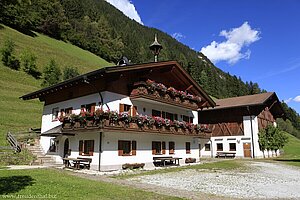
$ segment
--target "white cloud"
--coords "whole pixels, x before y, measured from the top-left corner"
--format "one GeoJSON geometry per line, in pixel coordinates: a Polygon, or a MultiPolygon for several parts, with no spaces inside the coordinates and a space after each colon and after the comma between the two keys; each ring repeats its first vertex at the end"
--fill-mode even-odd
{"type": "Polygon", "coordinates": [[[135,7],[131,1],[129,0],[105,0],[109,3],[124,13],[125,15],[141,24],[143,24],[139,15],[135,7]]]}
{"type": "Polygon", "coordinates": [[[293,100],[293,101],[298,102],[300,102],[300,95],[296,96],[293,100]]]}
{"type": "Polygon", "coordinates": [[[288,103],[292,101],[294,99],[292,98],[287,98],[289,99],[283,101],[286,103],[288,103]]]}
{"type": "Polygon", "coordinates": [[[205,47],[203,47],[200,51],[208,57],[212,62],[216,63],[220,61],[226,61],[230,64],[234,64],[241,59],[249,59],[251,54],[250,48],[243,52],[243,48],[248,46],[254,42],[260,39],[259,35],[261,35],[259,31],[251,28],[248,22],[244,22],[240,27],[229,30],[230,31],[222,30],[218,36],[223,36],[227,39],[224,41],[219,43],[215,41],[211,42],[211,44],[205,47]]]}
{"type": "Polygon", "coordinates": [[[293,98],[289,98],[286,100],[283,101],[286,103],[288,103],[293,101],[296,102],[300,102],[300,95],[297,96],[293,98]]]}
{"type": "Polygon", "coordinates": [[[172,37],[177,40],[179,41],[183,38],[185,38],[185,37],[182,33],[178,32],[176,32],[172,34],[172,37]]]}

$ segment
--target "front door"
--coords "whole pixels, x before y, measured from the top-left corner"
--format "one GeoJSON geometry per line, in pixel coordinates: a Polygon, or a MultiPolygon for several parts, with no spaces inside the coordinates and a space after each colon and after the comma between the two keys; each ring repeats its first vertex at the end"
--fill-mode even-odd
{"type": "Polygon", "coordinates": [[[70,155],[68,155],[69,153],[69,142],[68,137],[66,140],[65,138],[64,147],[64,152],[63,157],[66,157],[70,155]]]}
{"type": "Polygon", "coordinates": [[[249,143],[243,143],[244,154],[244,158],[245,157],[251,158],[251,143],[247,142],[249,143]]]}

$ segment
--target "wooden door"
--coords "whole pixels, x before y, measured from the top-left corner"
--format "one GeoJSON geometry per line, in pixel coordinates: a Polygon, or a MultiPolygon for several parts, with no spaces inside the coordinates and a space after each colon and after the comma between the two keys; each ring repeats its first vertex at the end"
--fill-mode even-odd
{"type": "Polygon", "coordinates": [[[244,154],[244,158],[245,157],[251,158],[251,143],[243,143],[244,154]]]}

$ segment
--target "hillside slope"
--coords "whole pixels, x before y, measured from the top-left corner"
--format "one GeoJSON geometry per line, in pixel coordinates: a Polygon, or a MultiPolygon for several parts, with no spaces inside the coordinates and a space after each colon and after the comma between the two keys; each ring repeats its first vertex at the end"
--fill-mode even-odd
{"type": "MultiPolygon", "coordinates": [[[[6,67],[0,61],[0,108],[1,112],[0,119],[0,146],[5,145],[5,135],[8,130],[13,131],[25,131],[32,127],[40,128],[42,108],[43,104],[37,100],[25,101],[19,99],[19,97],[27,93],[40,89],[41,80],[37,80],[21,71],[16,71],[6,67]]],[[[25,49],[29,49],[37,55],[37,63],[40,69],[41,70],[44,65],[48,63],[51,58],[55,59],[58,65],[62,67],[67,66],[73,66],[78,67],[79,71],[82,73],[94,70],[106,66],[110,66],[112,64],[89,52],[81,49],[73,45],[47,37],[47,36],[39,34],[35,37],[25,35],[13,29],[4,26],[0,30],[0,48],[2,48],[5,37],[9,37],[16,43],[16,56],[19,57],[19,54],[25,49]]]]}

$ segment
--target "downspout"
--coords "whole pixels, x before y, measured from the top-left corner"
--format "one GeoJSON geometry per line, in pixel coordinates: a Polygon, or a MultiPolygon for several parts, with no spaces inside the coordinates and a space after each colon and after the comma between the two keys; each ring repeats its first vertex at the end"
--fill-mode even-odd
{"type": "Polygon", "coordinates": [[[253,131],[252,116],[250,112],[250,109],[248,105],[247,108],[250,118],[251,132],[252,146],[251,144],[252,148],[252,158],[255,158],[254,145],[253,131]]]}
{"type": "Polygon", "coordinates": [[[98,171],[102,170],[101,169],[101,161],[102,147],[102,139],[103,133],[101,130],[99,140],[99,156],[98,171]]]}

